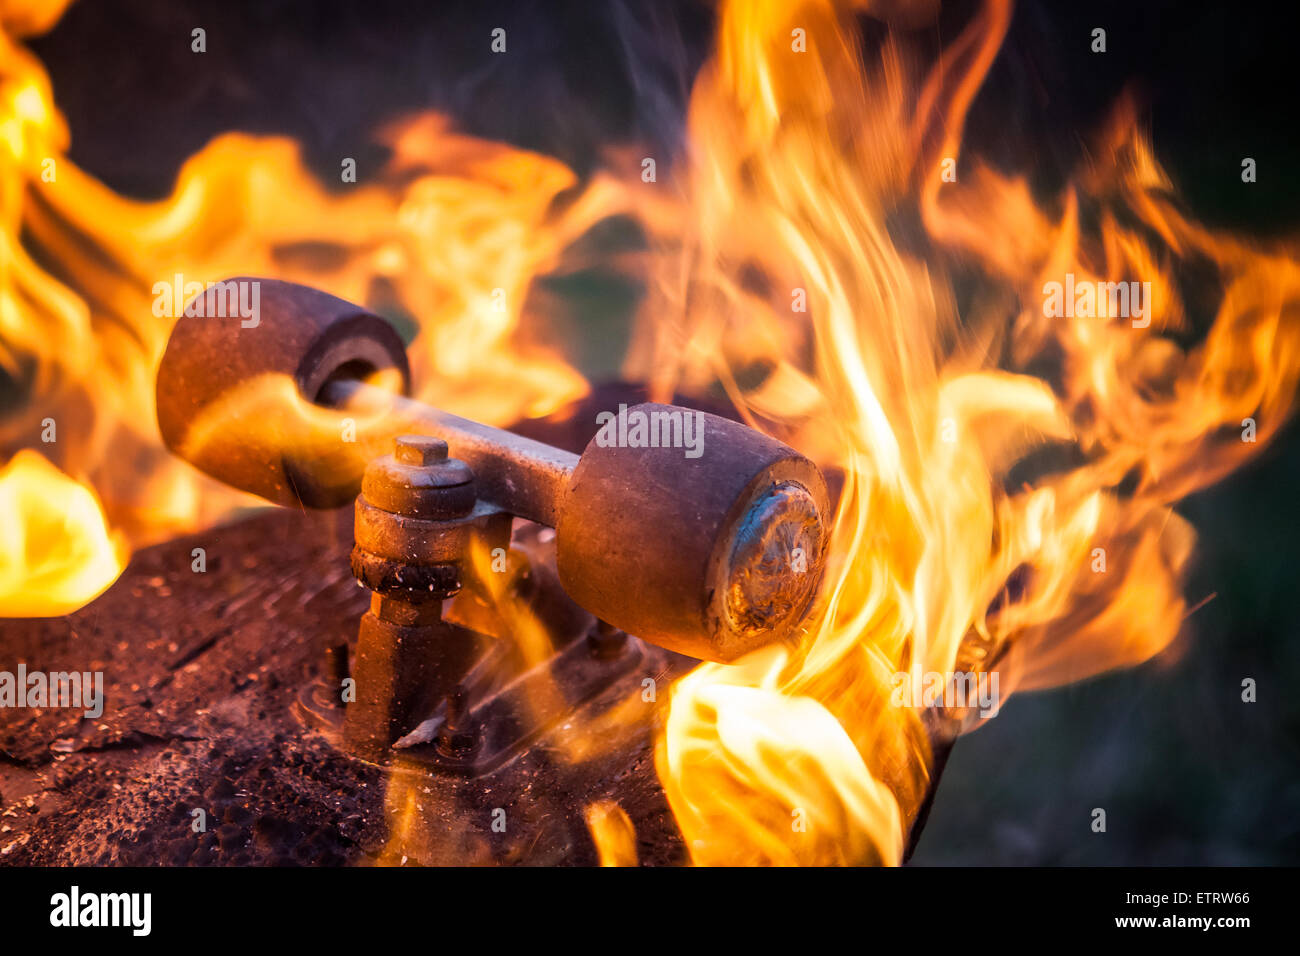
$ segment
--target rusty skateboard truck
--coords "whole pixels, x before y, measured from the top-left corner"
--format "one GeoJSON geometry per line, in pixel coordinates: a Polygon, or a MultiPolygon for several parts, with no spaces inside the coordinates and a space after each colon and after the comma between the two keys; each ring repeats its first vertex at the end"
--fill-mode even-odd
{"type": "Polygon", "coordinates": [[[159,430],[170,450],[217,479],[281,505],[332,509],[355,501],[353,574],[372,594],[352,652],[329,648],[329,675],[299,696],[300,715],[356,757],[383,764],[398,754],[436,770],[475,775],[491,771],[572,710],[637,668],[655,646],[693,658],[727,662],[763,645],[796,638],[817,594],[827,546],[828,493],[814,463],[779,441],[725,418],[666,405],[644,404],[630,411],[667,423],[689,413],[699,423],[698,452],[592,441],[580,455],[412,401],[405,345],[391,325],[364,309],[314,289],[275,280],[235,277],[199,294],[212,299],[245,282],[260,283],[257,324],[222,318],[221,302],[206,301],[177,320],[157,375],[159,430]],[[364,423],[358,442],[340,442],[336,422],[345,415],[364,423]],[[531,621],[539,623],[547,643],[520,639],[531,621]]]}

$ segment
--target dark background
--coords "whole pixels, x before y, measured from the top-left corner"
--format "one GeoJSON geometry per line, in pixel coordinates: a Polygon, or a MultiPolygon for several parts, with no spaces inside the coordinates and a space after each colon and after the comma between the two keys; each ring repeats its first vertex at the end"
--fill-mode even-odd
{"type": "MultiPolygon", "coordinates": [[[[385,158],[369,134],[386,120],[426,107],[450,113],[464,131],[552,154],[582,173],[599,163],[601,147],[630,140],[676,148],[692,77],[710,49],[713,9],[696,2],[411,3],[392,0],[277,0],[244,4],[187,0],[99,0],[74,4],[53,32],[30,43],[50,69],[57,102],[72,126],[72,158],[117,190],[143,198],[167,194],[180,163],[219,132],[232,129],[292,135],[325,182],[336,182],[339,156],[355,156],[362,176],[385,158]],[[485,56],[490,29],[508,30],[509,56],[485,56]],[[190,54],[190,30],[205,27],[209,52],[190,54]]],[[[1300,429],[1293,423],[1254,464],[1178,508],[1201,532],[1188,598],[1217,597],[1193,616],[1178,655],[1051,693],[1015,696],[997,720],[956,746],[915,863],[1217,864],[1300,863],[1300,649],[1296,486],[1300,468],[1300,429]],[[1093,807],[1107,809],[1108,833],[1090,832],[1093,807]],[[1258,681],[1258,703],[1241,703],[1242,678],[1258,681]]],[[[1035,183],[1050,189],[1083,154],[1086,138],[1124,89],[1138,93],[1161,160],[1199,219],[1263,237],[1300,232],[1300,140],[1295,133],[1296,57],[1287,4],[1127,2],[1022,4],[967,126],[967,149],[1020,169],[1032,155],[1035,183]],[[1258,160],[1258,183],[1240,183],[1243,156],[1258,160]],[[1108,53],[1090,53],[1090,31],[1107,29],[1108,53]]],[[[617,354],[622,338],[600,323],[627,316],[629,301],[594,281],[569,290],[594,335],[617,354]]],[[[926,31],[935,45],[954,38],[972,7],[956,2],[926,31]]],[[[610,355],[590,355],[589,374],[613,367],[610,355]]]]}

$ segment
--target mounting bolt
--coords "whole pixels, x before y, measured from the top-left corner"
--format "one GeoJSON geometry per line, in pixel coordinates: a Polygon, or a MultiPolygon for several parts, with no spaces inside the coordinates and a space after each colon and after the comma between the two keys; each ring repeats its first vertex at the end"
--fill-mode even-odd
{"type": "Polygon", "coordinates": [[[467,696],[462,686],[458,686],[446,697],[444,720],[437,737],[436,746],[439,752],[448,757],[462,758],[470,754],[477,748],[478,740],[477,728],[472,724],[468,710],[467,696]]]}
{"type": "Polygon", "coordinates": [[[348,646],[346,642],[341,642],[326,647],[326,667],[329,677],[338,688],[350,675],[348,655],[348,646]]]}

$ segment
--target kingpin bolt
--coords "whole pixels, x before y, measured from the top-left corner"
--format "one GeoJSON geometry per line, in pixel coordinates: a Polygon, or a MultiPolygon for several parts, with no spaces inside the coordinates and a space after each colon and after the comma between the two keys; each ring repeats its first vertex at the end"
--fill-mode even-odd
{"type": "Polygon", "coordinates": [[[477,496],[473,471],[462,461],[448,457],[447,443],[437,437],[413,434],[396,437],[392,456],[379,457],[367,467],[362,482],[362,495],[367,503],[386,512],[402,516],[446,520],[468,516],[473,510],[477,496]]]}
{"type": "Polygon", "coordinates": [[[419,435],[404,435],[396,438],[394,456],[396,460],[405,464],[426,466],[448,459],[448,447],[445,441],[436,437],[419,435]]]}

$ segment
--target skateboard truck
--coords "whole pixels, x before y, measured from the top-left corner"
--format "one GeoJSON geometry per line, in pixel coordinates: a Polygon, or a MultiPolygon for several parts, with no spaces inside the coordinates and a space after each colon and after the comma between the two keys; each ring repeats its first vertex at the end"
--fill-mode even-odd
{"type": "Polygon", "coordinates": [[[768,643],[796,638],[817,594],[827,545],[828,495],[822,475],[810,461],[779,441],[725,418],[667,405],[644,404],[629,411],[667,431],[690,414],[698,424],[698,457],[685,456],[680,445],[590,442],[581,456],[433,408],[373,383],[383,379],[408,392],[410,373],[402,340],[387,322],[350,303],[310,288],[269,279],[235,278],[209,287],[175,325],[157,375],[157,408],[161,434],[171,451],[225,483],[283,505],[332,508],[355,500],[353,574],[372,594],[350,663],[335,650],[332,686],[307,687],[299,701],[301,715],[362,759],[384,764],[398,751],[434,769],[480,775],[498,766],[562,716],[634,669],[658,646],[697,659],[729,661],[768,643]],[[259,282],[260,315],[253,325],[222,309],[221,297],[249,282],[259,282]],[[520,639],[520,613],[544,625],[545,647],[520,639]],[[366,422],[355,442],[340,442],[336,422],[345,415],[366,422]],[[338,681],[352,680],[356,698],[343,703],[338,681]]]}

